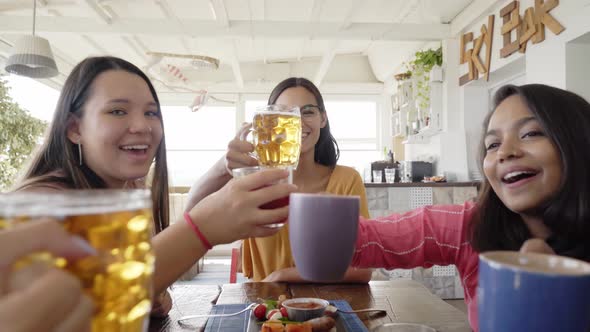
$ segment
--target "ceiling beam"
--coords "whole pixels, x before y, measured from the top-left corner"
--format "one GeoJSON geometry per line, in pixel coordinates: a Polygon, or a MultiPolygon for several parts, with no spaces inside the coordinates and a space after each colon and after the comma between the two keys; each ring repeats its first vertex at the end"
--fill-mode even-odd
{"type": "Polygon", "coordinates": [[[138,36],[121,36],[121,38],[125,44],[126,44],[142,59],[147,62],[148,58],[147,53],[149,51],[145,44],[140,40],[138,36]]]}
{"type": "MultiPolygon", "coordinates": [[[[336,50],[339,44],[339,40],[333,40],[328,47],[327,51],[323,55],[317,70],[314,80],[314,84],[319,87],[321,84],[336,54],[336,50]]],[[[340,23],[339,31],[345,30],[351,27],[352,23],[352,20],[361,6],[361,2],[359,1],[357,2],[353,2],[344,20],[340,23]]],[[[316,0],[316,3],[314,3],[314,8],[316,4],[318,0],[316,0]]],[[[316,18],[312,16],[312,20],[316,18]]]]}
{"type": "MultiPolygon", "coordinates": [[[[332,83],[326,82],[322,87],[322,93],[325,94],[346,96],[351,94],[360,95],[368,95],[370,96],[381,95],[383,90],[383,83],[332,83]]],[[[244,93],[261,94],[266,96],[281,80],[271,80],[263,82],[248,82],[240,93],[244,93]]],[[[187,92],[183,93],[168,91],[157,91],[161,104],[169,103],[173,101],[178,102],[178,98],[186,98],[186,102],[191,102],[194,98],[194,93],[187,92]]],[[[207,89],[208,93],[217,95],[222,94],[236,94],[237,89],[235,82],[221,82],[212,85],[208,84],[207,89]]],[[[210,82],[202,82],[206,84],[210,82]]]]}
{"type": "Polygon", "coordinates": [[[341,30],[345,30],[349,28],[352,24],[352,20],[357,13],[364,4],[364,2],[360,1],[353,1],[353,2],[349,10],[347,15],[341,24],[340,28],[341,30]]]}
{"type": "Polygon", "coordinates": [[[227,13],[226,7],[224,3],[224,0],[208,0],[210,1],[210,5],[214,16],[214,18],[219,25],[225,28],[229,28],[230,24],[227,13]]]}
{"type": "Polygon", "coordinates": [[[180,39],[184,49],[186,53],[190,54],[192,53],[192,49],[189,41],[185,37],[181,37],[180,39]]]}
{"type": "MultiPolygon", "coordinates": [[[[220,27],[218,23],[207,20],[182,20],[178,22],[160,19],[130,19],[120,18],[109,25],[79,17],[37,17],[38,32],[47,33],[72,33],[72,27],[76,27],[76,33],[82,34],[113,35],[153,35],[157,36],[174,35],[182,35],[184,31],[184,26],[189,27],[201,38],[217,38],[224,37],[231,38],[251,36],[282,39],[297,39],[310,36],[309,22],[236,20],[231,22],[229,27],[220,27]]],[[[450,24],[376,23],[352,23],[347,30],[340,30],[341,22],[320,22],[315,24],[312,33],[314,39],[355,40],[436,41],[451,37],[450,24]]],[[[12,33],[21,34],[30,32],[30,23],[18,16],[0,15],[0,30],[4,33],[12,33]]]]}
{"type": "Polygon", "coordinates": [[[103,22],[107,24],[111,24],[113,21],[113,17],[112,17],[94,0],[86,0],[84,1],[87,5],[103,22]]]}
{"type": "MultiPolygon", "coordinates": [[[[179,25],[183,26],[183,35],[178,37],[186,52],[190,54],[191,53],[191,49],[188,44],[185,38],[186,33],[187,29],[179,19],[170,5],[167,0],[154,0],[156,5],[160,8],[160,10],[163,14],[168,20],[173,20],[179,25]]],[[[147,49],[146,46],[142,48],[147,49]]],[[[143,45],[141,42],[138,44],[143,45]]]]}
{"type": "Polygon", "coordinates": [[[324,5],[325,1],[326,0],[314,0],[310,16],[310,22],[315,23],[319,22],[320,17],[323,5],[324,5]]]}
{"type": "Polygon", "coordinates": [[[86,41],[86,42],[100,53],[100,55],[107,55],[111,53],[108,51],[101,45],[95,41],[90,37],[86,35],[81,35],[81,38],[86,41]]]}
{"type": "Polygon", "coordinates": [[[264,21],[266,18],[266,4],[265,0],[250,0],[248,3],[249,14],[251,19],[254,20],[260,20],[264,21]]]}
{"type": "Polygon", "coordinates": [[[318,70],[314,78],[314,84],[319,87],[325,76],[329,68],[336,53],[337,48],[339,43],[338,41],[333,41],[328,48],[326,52],[323,56],[318,67],[318,70]]]}
{"type": "Polygon", "coordinates": [[[0,69],[0,73],[4,72],[4,68],[5,62],[8,58],[10,55],[12,51],[12,44],[8,42],[1,38],[0,39],[0,64],[2,65],[0,69]]]}
{"type": "Polygon", "coordinates": [[[472,24],[476,21],[482,18],[489,13],[490,9],[497,4],[501,0],[475,0],[468,6],[461,11],[451,22],[450,32],[453,37],[463,32],[466,27],[472,24]]]}
{"type": "Polygon", "coordinates": [[[299,49],[298,47],[297,57],[297,61],[301,61],[301,60],[303,57],[303,53],[306,49],[307,43],[308,43],[308,39],[307,38],[303,38],[302,40],[301,38],[301,43],[299,49]]]}
{"type": "Polygon", "coordinates": [[[155,4],[159,7],[161,12],[163,13],[166,18],[171,19],[175,19],[177,18],[172,9],[166,0],[155,0],[155,4]]]}
{"type": "Polygon", "coordinates": [[[402,23],[412,11],[416,10],[419,4],[418,1],[420,0],[408,0],[410,1],[406,1],[402,8],[400,9],[396,18],[394,22],[398,23],[402,23]]]}
{"type": "Polygon", "coordinates": [[[244,88],[244,80],[241,71],[240,64],[238,60],[237,54],[237,47],[235,39],[231,42],[232,50],[231,62],[232,72],[233,72],[235,81],[237,86],[240,90],[244,88]]]}

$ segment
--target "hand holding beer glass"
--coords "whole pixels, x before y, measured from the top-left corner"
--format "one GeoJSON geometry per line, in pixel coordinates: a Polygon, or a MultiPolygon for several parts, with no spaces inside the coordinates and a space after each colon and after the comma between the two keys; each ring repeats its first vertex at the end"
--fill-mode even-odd
{"type": "MultiPolygon", "coordinates": [[[[257,108],[253,118],[251,130],[247,131],[241,136],[241,140],[246,140],[249,133],[252,133],[255,157],[259,162],[259,166],[233,169],[232,173],[233,177],[238,178],[268,168],[283,168],[289,171],[288,183],[292,183],[292,172],[297,166],[299,158],[301,146],[301,117],[299,107],[295,106],[291,107],[283,105],[268,105],[257,108]]],[[[289,198],[285,197],[261,206],[262,209],[271,209],[283,207],[289,204],[289,198]]],[[[265,226],[268,227],[283,227],[283,222],[265,226]]]]}
{"type": "Polygon", "coordinates": [[[261,167],[276,167],[290,169],[291,171],[297,167],[301,146],[301,117],[299,107],[295,106],[275,105],[266,105],[256,109],[252,122],[252,127],[249,132],[245,132],[240,139],[245,140],[250,131],[253,135],[253,141],[255,156],[258,160],[261,167]]]}
{"type": "Polygon", "coordinates": [[[67,232],[84,238],[98,253],[73,262],[41,252],[33,254],[16,262],[13,269],[33,263],[43,262],[63,268],[78,277],[86,293],[94,300],[96,308],[92,323],[92,331],[126,331],[139,332],[147,330],[152,294],[152,275],[154,267],[154,258],[150,242],[153,222],[152,218],[150,193],[146,190],[117,191],[113,190],[72,190],[53,194],[30,193],[14,193],[0,195],[0,229],[14,227],[21,223],[34,222],[33,220],[42,217],[50,217],[60,221],[67,232]]]}

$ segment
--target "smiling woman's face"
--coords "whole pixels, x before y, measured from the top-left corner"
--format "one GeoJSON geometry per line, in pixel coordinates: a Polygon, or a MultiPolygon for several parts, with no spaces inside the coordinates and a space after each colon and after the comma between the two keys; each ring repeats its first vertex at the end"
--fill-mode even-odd
{"type": "Polygon", "coordinates": [[[325,114],[321,113],[317,105],[318,103],[314,95],[304,87],[293,87],[285,90],[280,94],[275,103],[291,106],[297,106],[300,108],[302,119],[302,137],[301,154],[307,153],[314,150],[315,146],[319,139],[320,133],[320,129],[326,126],[326,122],[325,114]]]}
{"type": "Polygon", "coordinates": [[[496,109],[491,117],[484,142],[486,150],[483,166],[484,173],[494,191],[503,203],[512,211],[521,214],[536,214],[560,189],[562,174],[562,165],[559,151],[547,135],[538,121],[528,108],[524,100],[519,95],[514,95],[505,99],[496,109]]]}
{"type": "Polygon", "coordinates": [[[83,106],[82,117],[73,119],[68,129],[68,137],[73,144],[81,144],[84,164],[95,172],[111,188],[121,188],[125,182],[145,177],[154,158],[163,136],[162,122],[158,116],[159,110],[146,82],[139,76],[122,70],[108,70],[97,76],[92,84],[89,97],[83,106]]]}

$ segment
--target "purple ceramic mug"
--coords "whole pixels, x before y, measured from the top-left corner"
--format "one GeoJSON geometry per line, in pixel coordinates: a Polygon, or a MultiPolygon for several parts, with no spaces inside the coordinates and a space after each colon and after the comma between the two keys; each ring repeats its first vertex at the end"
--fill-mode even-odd
{"type": "Polygon", "coordinates": [[[325,194],[292,193],[290,197],[289,217],[288,222],[290,244],[296,267],[302,278],[310,281],[321,282],[337,281],[342,279],[352,260],[357,235],[359,216],[359,206],[360,202],[358,196],[341,196],[325,194]]]}

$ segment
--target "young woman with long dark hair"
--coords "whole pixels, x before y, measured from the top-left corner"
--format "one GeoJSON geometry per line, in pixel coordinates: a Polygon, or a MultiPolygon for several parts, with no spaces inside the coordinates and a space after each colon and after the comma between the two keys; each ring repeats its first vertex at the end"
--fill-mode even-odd
{"type": "Polygon", "coordinates": [[[514,250],[525,249],[558,254],[590,261],[590,175],[586,169],[590,162],[590,104],[577,94],[545,85],[531,84],[518,87],[510,85],[503,87],[496,93],[493,111],[485,118],[480,163],[485,176],[477,201],[456,205],[427,206],[402,214],[395,214],[377,221],[361,221],[353,265],[360,267],[410,268],[422,266],[455,264],[458,268],[464,289],[470,322],[473,329],[477,331],[477,309],[476,290],[478,279],[478,253],[491,250],[514,250]]]}
{"type": "MultiPolygon", "coordinates": [[[[364,217],[369,217],[365,188],[362,180],[357,171],[350,167],[338,165],[339,151],[338,145],[330,130],[329,120],[322,96],[318,88],[310,81],[304,78],[291,77],[282,81],[274,88],[269,97],[268,104],[279,104],[300,107],[302,123],[302,139],[300,156],[297,168],[293,173],[293,181],[299,192],[315,193],[324,192],[340,195],[356,195],[360,197],[360,214],[364,217]]],[[[292,282],[305,282],[294,267],[294,263],[290,247],[287,223],[276,235],[265,238],[250,238],[243,241],[242,250],[242,269],[245,276],[255,281],[292,282]]],[[[191,192],[191,199],[195,201],[204,194],[203,189],[208,187],[213,190],[218,186],[229,180],[231,169],[257,165],[258,161],[249,155],[255,149],[251,143],[241,140],[242,131],[230,142],[225,158],[219,161],[203,179],[206,184],[194,185],[195,189],[200,188],[200,192],[195,191],[191,192]]],[[[368,282],[371,278],[371,270],[350,268],[342,282],[368,282]]],[[[246,126],[241,130],[247,130],[246,126]]]]}
{"type": "Polygon", "coordinates": [[[295,188],[291,185],[277,185],[255,190],[287,176],[286,172],[276,171],[263,172],[228,183],[215,194],[187,207],[187,211],[193,224],[200,228],[209,243],[202,243],[187,222],[182,221],[169,226],[168,199],[168,179],[163,121],[158,98],[154,88],[147,76],[136,66],[122,59],[108,56],[88,58],[76,65],[64,83],[49,130],[43,144],[35,155],[17,190],[24,191],[48,192],[65,190],[98,189],[146,188],[145,179],[152,163],[155,171],[148,186],[152,194],[154,227],[156,234],[153,240],[156,262],[154,277],[154,289],[161,295],[155,300],[157,314],[164,314],[171,308],[171,301],[165,289],[204,255],[210,245],[225,243],[252,236],[269,236],[277,231],[260,225],[284,219],[289,211],[287,207],[271,210],[265,210],[258,208],[265,203],[285,196],[295,188]]]}

